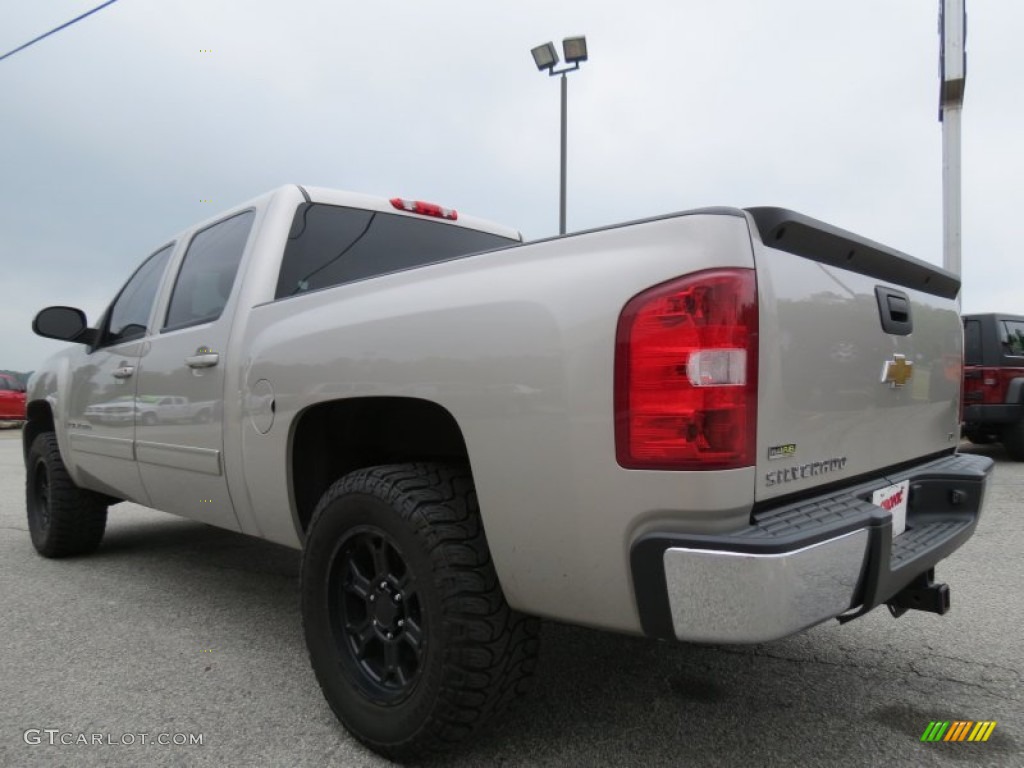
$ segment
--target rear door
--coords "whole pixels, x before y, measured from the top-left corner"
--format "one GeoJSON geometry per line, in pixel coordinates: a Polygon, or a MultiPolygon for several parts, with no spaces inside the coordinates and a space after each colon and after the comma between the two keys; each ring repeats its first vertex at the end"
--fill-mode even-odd
{"type": "Polygon", "coordinates": [[[224,473],[222,408],[216,406],[224,400],[225,355],[230,334],[238,269],[251,232],[255,212],[250,210],[229,217],[194,234],[189,243],[175,281],[160,332],[150,340],[138,380],[138,399],[154,404],[136,424],[136,452],[143,482],[154,507],[232,530],[239,530],[224,473]],[[193,411],[205,418],[189,418],[193,411]]]}
{"type": "Polygon", "coordinates": [[[758,417],[757,499],[767,499],[862,475],[880,475],[895,465],[954,450],[958,442],[962,332],[955,299],[960,281],[943,270],[829,225],[781,209],[752,209],[760,309],[760,343],[758,417]]]}

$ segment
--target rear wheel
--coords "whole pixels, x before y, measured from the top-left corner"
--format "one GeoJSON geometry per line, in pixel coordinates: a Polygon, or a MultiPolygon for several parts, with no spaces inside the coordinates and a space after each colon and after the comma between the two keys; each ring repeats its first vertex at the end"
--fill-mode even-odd
{"type": "Polygon", "coordinates": [[[1024,461],[1024,420],[1007,425],[1004,429],[1002,437],[1002,441],[1010,458],[1015,461],[1024,461]]]}
{"type": "Polygon", "coordinates": [[[108,500],[103,496],[81,488],[74,484],[63,462],[54,432],[44,432],[36,437],[29,450],[26,481],[26,503],[28,524],[32,542],[37,551],[44,556],[54,558],[90,553],[99,546],[105,530],[108,500]]]}
{"type": "Polygon", "coordinates": [[[342,723],[363,743],[389,758],[406,759],[444,750],[475,732],[525,689],[536,663],[539,621],[511,610],[503,598],[484,535],[468,470],[432,464],[405,464],[370,468],[354,472],[335,483],[320,500],[311,523],[302,562],[302,614],[311,663],[328,702],[342,723]]]}

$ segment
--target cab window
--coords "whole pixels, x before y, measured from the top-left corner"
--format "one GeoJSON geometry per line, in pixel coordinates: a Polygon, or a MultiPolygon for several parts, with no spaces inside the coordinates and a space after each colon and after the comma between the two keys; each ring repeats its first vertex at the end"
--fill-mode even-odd
{"type": "Polygon", "coordinates": [[[310,204],[298,206],[280,269],[275,298],[280,299],[310,291],[341,285],[358,280],[447,260],[460,256],[514,244],[515,240],[484,232],[427,219],[323,204],[310,204]]]}
{"type": "Polygon", "coordinates": [[[150,316],[159,286],[173,248],[172,243],[151,255],[136,271],[122,289],[111,306],[101,344],[105,346],[133,340],[146,334],[150,316]]]}
{"type": "Polygon", "coordinates": [[[219,318],[228,301],[255,216],[254,211],[247,211],[217,223],[197,233],[190,243],[175,283],[163,330],[172,330],[215,321],[219,318]]]}

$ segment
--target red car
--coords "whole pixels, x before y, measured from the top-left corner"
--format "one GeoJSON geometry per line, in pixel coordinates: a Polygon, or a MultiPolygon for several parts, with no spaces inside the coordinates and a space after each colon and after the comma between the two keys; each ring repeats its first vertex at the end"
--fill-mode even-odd
{"type": "Polygon", "coordinates": [[[25,387],[17,380],[5,374],[0,374],[0,421],[24,421],[26,417],[26,398],[25,387]]]}

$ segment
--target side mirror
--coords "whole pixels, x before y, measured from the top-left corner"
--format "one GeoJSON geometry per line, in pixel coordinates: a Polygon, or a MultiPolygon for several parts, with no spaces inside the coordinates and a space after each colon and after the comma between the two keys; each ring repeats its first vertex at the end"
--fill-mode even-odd
{"type": "Polygon", "coordinates": [[[91,344],[96,333],[88,328],[86,316],[80,309],[63,306],[53,306],[41,310],[33,320],[32,329],[38,335],[48,338],[81,343],[91,344]]]}

